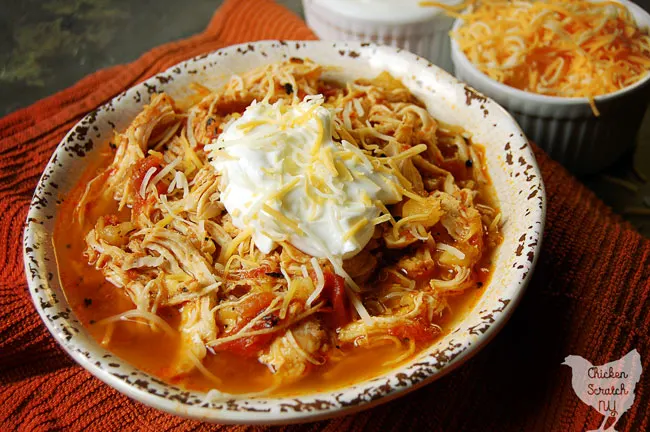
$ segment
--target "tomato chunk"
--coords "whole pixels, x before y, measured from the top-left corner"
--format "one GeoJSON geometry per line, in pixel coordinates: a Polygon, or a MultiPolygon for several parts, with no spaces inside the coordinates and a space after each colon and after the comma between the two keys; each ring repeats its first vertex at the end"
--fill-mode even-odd
{"type": "Polygon", "coordinates": [[[163,163],[162,159],[153,155],[152,155],[140,160],[133,165],[131,178],[133,186],[136,191],[139,191],[145,176],[149,169],[153,167],[157,168],[157,170],[161,169],[162,163],[163,163]]]}
{"type": "MultiPolygon", "coordinates": [[[[136,192],[134,195],[133,211],[136,216],[142,213],[151,209],[155,203],[155,199],[151,196],[144,198],[140,196],[139,191],[145,176],[149,169],[153,167],[156,168],[156,172],[162,169],[163,160],[157,156],[152,155],[140,160],[134,164],[131,173],[131,182],[133,188],[136,192]]],[[[159,194],[164,192],[168,186],[161,181],[156,186],[159,194]]]]}
{"type": "Polygon", "coordinates": [[[432,341],[440,332],[438,327],[429,322],[423,317],[418,317],[408,323],[394,327],[388,330],[387,333],[398,338],[412,340],[417,343],[424,343],[432,341]]]}
{"type": "Polygon", "coordinates": [[[265,334],[246,337],[238,339],[216,346],[214,351],[226,351],[244,357],[256,357],[257,353],[270,344],[275,335],[276,334],[270,333],[269,334],[265,334]]]}
{"type": "Polygon", "coordinates": [[[234,332],[238,331],[243,327],[251,320],[270,305],[274,298],[273,294],[269,292],[263,292],[258,294],[257,294],[250,297],[245,300],[239,305],[238,310],[240,317],[235,328],[230,331],[234,332]]]}
{"type": "Polygon", "coordinates": [[[327,271],[324,274],[324,287],[321,295],[331,308],[331,310],[325,312],[322,316],[325,324],[332,328],[338,328],[342,327],[351,321],[351,310],[348,297],[345,291],[345,282],[344,278],[331,272],[327,271]]]}
{"type": "Polygon", "coordinates": [[[250,270],[246,272],[246,277],[251,278],[260,278],[270,276],[272,277],[283,278],[283,274],[278,271],[273,269],[266,264],[264,264],[259,267],[250,270]]]}
{"type": "MultiPolygon", "coordinates": [[[[228,331],[225,336],[235,334],[270,305],[274,298],[273,294],[269,292],[264,292],[249,297],[236,307],[239,318],[233,328],[228,331]]],[[[264,334],[251,336],[241,338],[215,346],[214,351],[227,351],[240,356],[247,357],[255,357],[259,351],[269,345],[275,336],[275,333],[264,334]]],[[[272,313],[269,319],[263,319],[254,325],[251,330],[258,330],[278,323],[279,318],[272,313]]]]}

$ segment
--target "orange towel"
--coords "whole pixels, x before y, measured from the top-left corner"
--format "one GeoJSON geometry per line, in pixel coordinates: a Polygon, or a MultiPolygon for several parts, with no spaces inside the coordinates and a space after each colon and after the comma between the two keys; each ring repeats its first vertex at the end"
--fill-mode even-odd
{"type": "MultiPolygon", "coordinates": [[[[579,354],[599,365],[617,359],[635,347],[640,352],[646,372],[636,387],[636,402],[616,426],[617,430],[650,431],[650,338],[650,244],[542,151],[535,150],[548,191],[548,219],[542,254],[531,285],[509,324],[480,354],[456,371],[429,386],[383,406],[356,415],[287,429],[340,431],[457,430],[469,431],[550,430],[581,430],[598,428],[603,416],[580,402],[571,387],[571,369],[560,365],[566,355],[579,354]]],[[[49,156],[67,131],[86,113],[132,85],[182,60],[234,43],[271,38],[313,40],[314,36],[298,18],[269,0],[230,0],[218,11],[203,34],[154,49],[135,62],[97,72],[68,89],[0,120],[0,323],[0,430],[103,430],[110,431],[169,430],[263,430],[259,427],[232,427],[208,425],[169,415],[136,403],[96,379],[72,361],[56,344],[32,307],[23,270],[21,241],[23,225],[32,193],[49,156]]]]}

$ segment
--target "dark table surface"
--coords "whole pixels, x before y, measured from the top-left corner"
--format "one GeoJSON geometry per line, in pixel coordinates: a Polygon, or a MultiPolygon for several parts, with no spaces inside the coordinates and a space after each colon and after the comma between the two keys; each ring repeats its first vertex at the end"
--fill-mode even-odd
{"type": "MultiPolygon", "coordinates": [[[[113,65],[132,61],[151,48],[164,43],[193,35],[203,30],[222,1],[208,0],[12,0],[0,0],[0,116],[10,113],[67,87],[89,73],[113,65]]],[[[596,194],[632,223],[646,236],[650,238],[650,185],[632,171],[633,165],[650,179],[650,109],[639,134],[637,148],[602,174],[581,178],[596,194]],[[635,186],[627,189],[612,181],[612,177],[629,181],[635,186]]],[[[302,16],[301,0],[280,0],[282,4],[302,16]]],[[[650,0],[637,0],[646,10],[650,10],[650,0]]]]}

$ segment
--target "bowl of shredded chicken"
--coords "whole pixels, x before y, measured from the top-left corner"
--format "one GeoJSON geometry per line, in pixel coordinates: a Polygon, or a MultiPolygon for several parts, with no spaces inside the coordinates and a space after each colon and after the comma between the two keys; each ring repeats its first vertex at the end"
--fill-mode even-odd
{"type": "Polygon", "coordinates": [[[61,198],[57,204],[32,206],[26,231],[26,262],[35,266],[28,279],[38,311],[56,339],[79,363],[105,382],[145,403],[176,414],[218,422],[279,423],[311,420],[358,410],[402,394],[446,374],[486,343],[504,323],[521,295],[535,261],[543,228],[544,190],[532,153],[516,124],[499,106],[413,54],[368,44],[292,43],[270,41],[229,48],[183,63],[129,90],[81,121],[58,148],[33,199],[54,186],[61,198]],[[58,276],[41,280],[41,270],[58,276]]]}

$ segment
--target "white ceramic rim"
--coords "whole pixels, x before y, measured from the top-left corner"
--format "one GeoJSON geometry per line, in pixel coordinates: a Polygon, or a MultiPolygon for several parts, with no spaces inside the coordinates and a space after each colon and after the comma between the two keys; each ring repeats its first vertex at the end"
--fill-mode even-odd
{"type": "MultiPolygon", "coordinates": [[[[111,353],[102,348],[98,350],[83,332],[73,326],[80,325],[69,308],[64,311],[50,285],[54,275],[48,274],[47,243],[51,241],[51,233],[44,227],[43,215],[48,206],[43,207],[43,198],[57,192],[51,179],[61,166],[57,167],[59,154],[72,151],[65,145],[80,127],[95,121],[99,109],[115,110],[112,104],[136,94],[140,97],[140,90],[150,89],[174,74],[186,74],[193,65],[197,68],[209,60],[217,60],[217,55],[244,53],[252,47],[258,49],[293,49],[284,41],[261,41],[256,43],[236,45],[180,63],[117,96],[110,102],[87,115],[69,132],[56,149],[39,182],[29,209],[24,236],[24,263],[30,292],[36,308],[51,334],[74,360],[98,378],[123,393],[154,408],[192,419],[222,423],[283,424],[311,421],[353,413],[386,402],[442,377],[473,356],[494,337],[505,324],[520,301],[539,255],[544,227],[546,203],[543,183],[530,146],[517,124],[507,112],[495,102],[466,86],[426,60],[403,50],[369,43],[311,41],[307,42],[295,41],[290,43],[308,53],[310,48],[333,49],[352,58],[367,56],[370,60],[375,52],[392,55],[394,59],[418,64],[440,74],[456,88],[464,87],[468,105],[478,99],[482,110],[498,112],[500,128],[511,132],[513,149],[511,154],[526,162],[526,173],[535,178],[528,186],[534,191],[536,205],[530,207],[526,216],[529,223],[538,225],[529,237],[519,243],[528,253],[527,259],[522,257],[520,268],[507,270],[520,277],[507,287],[508,301],[489,311],[489,318],[471,343],[457,345],[457,351],[439,350],[433,353],[427,349],[426,365],[413,364],[418,360],[424,363],[424,356],[418,356],[410,362],[384,375],[338,390],[321,393],[287,397],[231,400],[205,407],[198,404],[183,405],[160,395],[132,385],[121,376],[99,366],[99,356],[90,354],[86,349],[107,353],[103,356],[111,358],[111,353]],[[260,411],[255,408],[298,403],[300,408],[291,407],[285,411],[260,411]],[[387,382],[412,367],[414,373],[393,386],[387,382]],[[431,358],[434,354],[449,355],[438,361],[439,368],[431,358]],[[339,403],[321,406],[323,396],[339,403]],[[352,397],[353,403],[343,403],[338,399],[352,397]],[[43,303],[45,299],[54,299],[53,304],[43,303]],[[57,314],[52,317],[50,308],[57,314]]],[[[114,361],[124,363],[122,371],[139,373],[155,382],[161,381],[132,367],[117,357],[112,357],[114,361]]],[[[180,391],[173,386],[162,382],[162,387],[180,391]]]]}
{"type": "MultiPolygon", "coordinates": [[[[459,62],[461,67],[471,71],[477,79],[480,79],[482,85],[489,86],[502,92],[514,99],[523,99],[535,103],[541,103],[552,106],[569,106],[584,105],[589,106],[589,100],[585,97],[567,97],[543,95],[522,90],[512,87],[491,78],[479,69],[470,61],[459,47],[457,42],[451,34],[457,30],[463,23],[463,19],[459,18],[454,21],[450,34],[452,62],[459,62]]],[[[597,96],[593,99],[597,102],[605,102],[609,100],[623,96],[634,91],[638,88],[643,86],[650,81],[650,70],[645,77],[634,83],[615,92],[597,96]]],[[[637,21],[637,25],[640,16],[644,21],[640,23],[640,27],[645,27],[650,30],[650,15],[643,9],[639,6],[627,0],[613,0],[625,6],[637,21]]]]}
{"type": "MultiPolygon", "coordinates": [[[[414,10],[407,14],[395,15],[390,18],[372,17],[367,13],[361,13],[362,11],[358,1],[350,2],[347,8],[336,8],[341,5],[349,0],[343,0],[343,2],[330,2],[329,0],[302,0],[303,7],[312,9],[316,8],[317,13],[328,13],[335,17],[365,25],[387,26],[389,28],[407,27],[410,25],[416,25],[425,23],[434,20],[435,18],[444,14],[443,9],[432,7],[420,7],[421,10],[414,10]]],[[[414,5],[407,5],[406,7],[418,6],[416,1],[414,5]]],[[[372,7],[372,3],[366,3],[366,6],[372,7]]],[[[453,0],[448,4],[453,5],[453,0]]]]}

